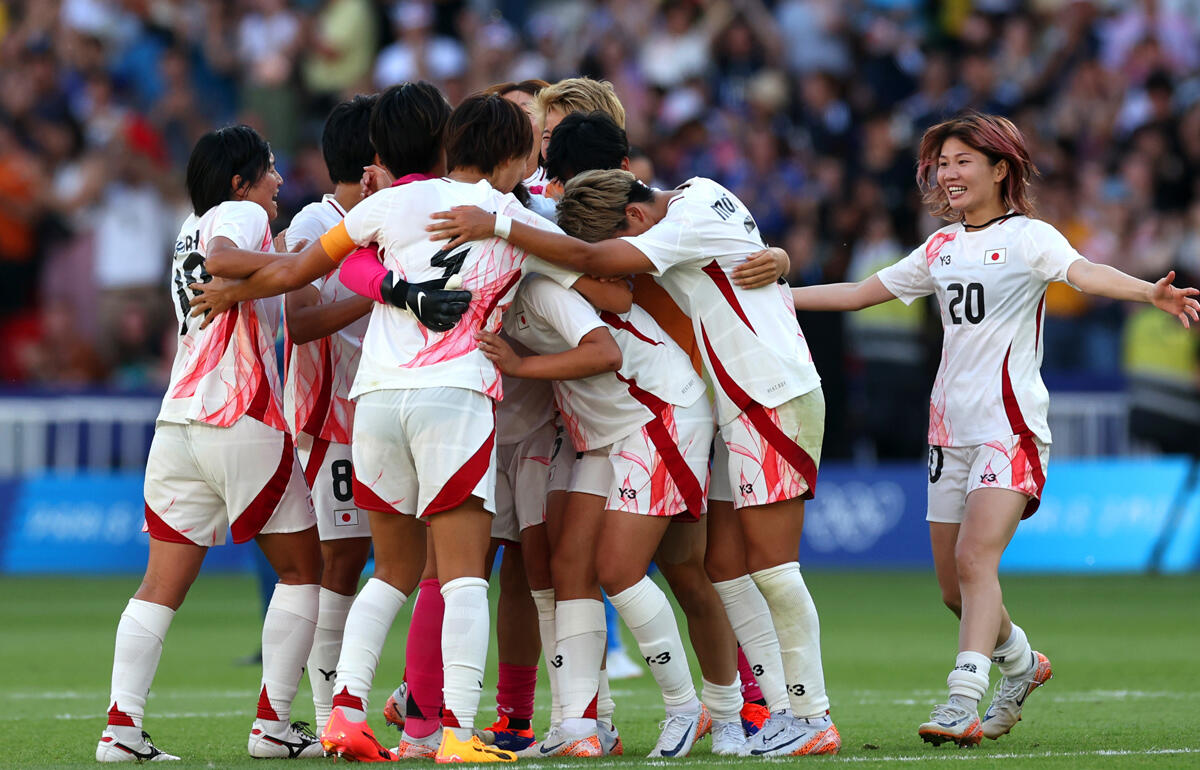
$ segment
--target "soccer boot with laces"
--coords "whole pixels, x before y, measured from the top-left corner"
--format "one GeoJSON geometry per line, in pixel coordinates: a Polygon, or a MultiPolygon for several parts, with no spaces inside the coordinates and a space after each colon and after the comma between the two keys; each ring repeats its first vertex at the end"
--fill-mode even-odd
{"type": "Polygon", "coordinates": [[[702,703],[700,708],[693,712],[673,715],[660,723],[661,732],[654,748],[647,756],[651,758],[660,757],[674,758],[687,756],[697,741],[711,730],[712,722],[708,709],[702,703]]]}
{"type": "Polygon", "coordinates": [[[434,759],[441,744],[441,734],[438,730],[423,738],[415,738],[403,731],[399,744],[393,751],[398,759],[434,759]]]}
{"type": "Polygon", "coordinates": [[[532,726],[522,729],[511,727],[509,716],[503,715],[498,717],[497,721],[483,732],[481,738],[485,744],[489,744],[501,749],[516,752],[522,751],[537,742],[532,726]]]}
{"type": "Polygon", "coordinates": [[[307,722],[294,722],[281,734],[274,734],[267,732],[260,722],[256,721],[249,735],[247,750],[251,757],[260,758],[280,758],[291,759],[317,757],[323,756],[323,747],[307,722]]]}
{"type": "Polygon", "coordinates": [[[164,752],[153,744],[147,732],[141,731],[140,737],[136,740],[121,740],[113,729],[107,729],[103,732],[96,751],[96,761],[101,762],[132,762],[155,761],[171,761],[180,760],[180,757],[164,752]]]}
{"type": "Polygon", "coordinates": [[[407,682],[402,682],[388,698],[383,709],[383,715],[386,722],[398,730],[402,730],[405,722],[407,694],[407,682]]]}
{"type": "Polygon", "coordinates": [[[477,735],[472,735],[470,739],[466,741],[459,740],[450,728],[443,728],[440,745],[435,755],[435,762],[440,763],[468,763],[473,764],[503,762],[516,762],[517,758],[515,753],[485,745],[477,735]]]}
{"type": "Polygon", "coordinates": [[[829,716],[814,718],[797,718],[787,711],[780,711],[769,716],[760,730],[747,740],[740,755],[745,756],[796,756],[837,754],[841,747],[841,737],[829,716]]]}
{"type": "Polygon", "coordinates": [[[739,755],[746,742],[746,736],[740,720],[727,722],[714,721],[711,728],[712,750],[713,755],[732,756],[739,755]]]}
{"type": "Polygon", "coordinates": [[[930,720],[919,727],[918,733],[925,742],[938,746],[947,742],[952,742],[961,747],[973,747],[979,744],[983,736],[980,719],[975,711],[953,703],[937,705],[931,714],[930,720]]]}
{"type": "Polygon", "coordinates": [[[597,732],[600,742],[603,756],[624,756],[623,743],[615,724],[607,727],[603,721],[598,720],[597,725],[597,732]]]}
{"type": "Polygon", "coordinates": [[[983,736],[994,740],[1008,733],[1017,722],[1021,720],[1021,712],[1026,699],[1034,690],[1052,678],[1051,664],[1047,657],[1040,652],[1032,651],[1033,660],[1030,669],[1026,673],[1016,677],[1003,676],[997,683],[993,698],[984,715],[981,723],[983,736]]]}
{"type": "Polygon", "coordinates": [[[747,736],[752,736],[758,732],[769,717],[770,713],[769,709],[765,706],[754,702],[745,702],[740,713],[741,720],[744,731],[747,736]]]}
{"type": "MultiPolygon", "coordinates": [[[[597,731],[575,734],[570,733],[560,725],[552,725],[541,742],[535,743],[517,753],[520,758],[568,757],[601,757],[604,753],[601,739],[597,731]]],[[[616,742],[619,746],[619,737],[616,742]]]]}
{"type": "Polygon", "coordinates": [[[321,733],[320,742],[326,754],[354,761],[370,762],[395,761],[395,756],[391,751],[380,744],[366,721],[351,721],[345,715],[341,706],[335,706],[327,723],[321,733]]]}

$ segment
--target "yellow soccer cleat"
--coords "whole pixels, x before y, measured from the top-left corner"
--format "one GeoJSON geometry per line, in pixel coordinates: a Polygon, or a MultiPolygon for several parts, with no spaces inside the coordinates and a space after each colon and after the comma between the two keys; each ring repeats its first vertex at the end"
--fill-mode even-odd
{"type": "Polygon", "coordinates": [[[513,752],[495,748],[484,744],[478,737],[473,735],[469,741],[459,741],[450,728],[443,728],[442,739],[435,757],[436,763],[471,763],[516,762],[517,758],[513,752]]]}

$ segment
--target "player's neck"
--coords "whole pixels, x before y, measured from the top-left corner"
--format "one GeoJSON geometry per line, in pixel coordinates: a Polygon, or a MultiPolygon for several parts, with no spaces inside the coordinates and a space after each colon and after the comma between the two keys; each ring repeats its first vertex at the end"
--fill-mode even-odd
{"type": "Polygon", "coordinates": [[[1002,203],[998,197],[972,208],[963,210],[961,221],[965,229],[971,231],[984,229],[1004,217],[1008,210],[1002,203]]]}
{"type": "Polygon", "coordinates": [[[361,185],[357,182],[353,183],[340,183],[336,184],[333,196],[337,204],[341,207],[343,211],[348,211],[361,201],[361,185]]]}
{"type": "Polygon", "coordinates": [[[459,167],[450,171],[445,175],[450,179],[454,181],[470,184],[474,184],[489,177],[478,169],[471,167],[459,167]]]}

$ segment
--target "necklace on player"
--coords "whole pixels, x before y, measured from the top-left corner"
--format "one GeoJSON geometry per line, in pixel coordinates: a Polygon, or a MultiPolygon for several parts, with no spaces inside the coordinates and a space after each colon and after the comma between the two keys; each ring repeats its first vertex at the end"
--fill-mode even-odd
{"type": "Polygon", "coordinates": [[[979,230],[984,229],[998,222],[1001,222],[1013,217],[1020,215],[1019,212],[1009,212],[993,218],[979,225],[975,225],[967,223],[964,216],[960,222],[965,230],[979,230]]]}

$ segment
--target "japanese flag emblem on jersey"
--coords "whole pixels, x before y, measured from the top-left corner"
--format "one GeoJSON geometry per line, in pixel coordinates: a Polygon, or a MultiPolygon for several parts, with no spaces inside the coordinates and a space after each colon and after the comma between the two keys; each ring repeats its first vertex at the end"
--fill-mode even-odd
{"type": "Polygon", "coordinates": [[[359,512],[357,508],[350,509],[335,510],[335,526],[356,526],[359,522],[359,512]]]}
{"type": "Polygon", "coordinates": [[[525,313],[519,313],[517,320],[517,328],[520,330],[524,330],[529,328],[529,323],[526,317],[525,313]]]}
{"type": "Polygon", "coordinates": [[[984,260],[985,265],[1006,264],[1006,248],[999,248],[997,249],[992,249],[985,251],[984,260]]]}

